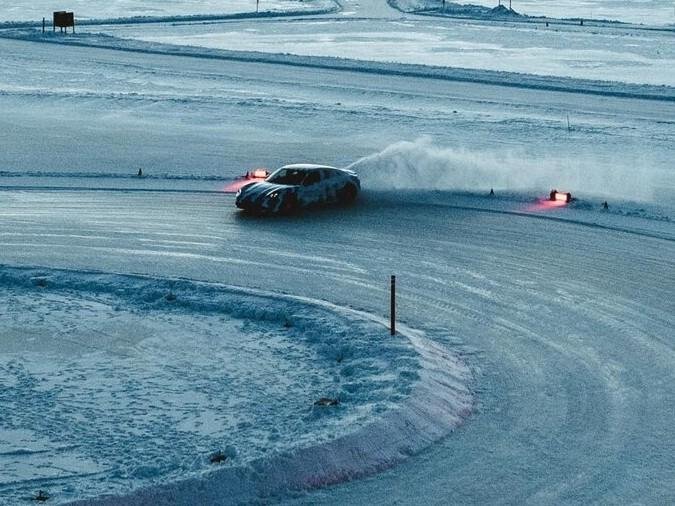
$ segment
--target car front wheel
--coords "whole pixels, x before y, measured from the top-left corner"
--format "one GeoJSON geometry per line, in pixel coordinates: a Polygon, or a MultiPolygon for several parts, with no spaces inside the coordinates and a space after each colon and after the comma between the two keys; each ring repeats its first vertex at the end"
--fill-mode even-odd
{"type": "Polygon", "coordinates": [[[284,200],[284,201],[280,210],[282,214],[291,214],[297,211],[299,207],[297,196],[295,193],[291,193],[284,200]]]}

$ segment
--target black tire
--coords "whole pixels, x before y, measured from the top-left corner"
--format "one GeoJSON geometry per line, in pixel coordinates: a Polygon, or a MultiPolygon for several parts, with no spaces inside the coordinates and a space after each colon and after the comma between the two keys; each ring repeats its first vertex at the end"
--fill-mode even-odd
{"type": "Polygon", "coordinates": [[[346,186],[341,189],[338,195],[338,200],[339,198],[340,203],[349,204],[355,201],[356,197],[357,197],[358,191],[355,185],[349,182],[346,186]]]}
{"type": "Polygon", "coordinates": [[[299,207],[297,196],[293,193],[288,196],[282,206],[281,210],[281,214],[287,215],[295,213],[298,211],[299,207]]]}

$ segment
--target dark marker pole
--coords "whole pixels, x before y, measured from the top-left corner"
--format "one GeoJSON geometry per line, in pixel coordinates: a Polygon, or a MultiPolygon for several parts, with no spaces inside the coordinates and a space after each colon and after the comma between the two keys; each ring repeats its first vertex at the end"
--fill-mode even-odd
{"type": "Polygon", "coordinates": [[[396,276],[391,274],[391,279],[390,302],[390,334],[394,336],[396,332],[395,325],[396,316],[395,313],[395,292],[396,276]]]}

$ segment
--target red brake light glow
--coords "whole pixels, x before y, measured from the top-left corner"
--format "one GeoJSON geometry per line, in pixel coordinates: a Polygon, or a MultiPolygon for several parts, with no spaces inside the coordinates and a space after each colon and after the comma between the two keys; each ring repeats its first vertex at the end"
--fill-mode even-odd
{"type": "Polygon", "coordinates": [[[550,193],[548,198],[540,198],[534,203],[527,206],[526,210],[530,212],[545,211],[564,207],[571,202],[573,198],[570,192],[561,192],[555,189],[550,192],[550,193]]]}

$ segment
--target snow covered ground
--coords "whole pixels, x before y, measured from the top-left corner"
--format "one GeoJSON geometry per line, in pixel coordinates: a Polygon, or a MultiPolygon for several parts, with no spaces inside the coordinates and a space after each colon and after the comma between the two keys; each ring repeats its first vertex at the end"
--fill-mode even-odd
{"type": "MultiPolygon", "coordinates": [[[[404,336],[388,337],[385,326],[351,313],[301,301],[215,285],[79,272],[3,268],[1,273],[0,314],[3,319],[3,357],[0,363],[0,380],[5,387],[0,397],[4,410],[0,435],[0,489],[3,505],[28,497],[35,486],[46,488],[61,502],[82,497],[124,493],[204,474],[213,467],[208,458],[221,450],[226,457],[230,473],[252,463],[291,457],[297,449],[331,443],[339,449],[341,438],[364,429],[375,417],[392,416],[416,387],[424,366],[414,345],[404,336]],[[341,400],[339,407],[317,407],[312,404],[323,396],[341,400]]],[[[434,399],[450,403],[453,409],[437,410],[426,422],[433,425],[433,434],[421,428],[418,440],[437,437],[461,421],[471,409],[471,397],[461,382],[467,375],[460,365],[445,361],[443,379],[455,382],[445,395],[435,388],[434,399]]],[[[146,241],[148,255],[153,248],[177,250],[207,242],[178,240],[146,241]]],[[[241,480],[228,484],[230,497],[242,500],[252,495],[241,480]]],[[[294,477],[300,486],[306,479],[332,481],[327,465],[324,474],[315,471],[294,477]]],[[[26,240],[27,234],[2,232],[4,247],[26,240]]],[[[380,458],[397,458],[382,445],[380,458]]],[[[262,485],[273,487],[273,472],[262,485]]],[[[411,439],[405,444],[412,449],[420,444],[411,439]]],[[[94,238],[81,234],[70,239],[94,238]]],[[[57,232],[44,237],[65,237],[57,232]]],[[[352,465],[354,476],[361,471],[352,465]]]]}
{"type": "MultiPolygon", "coordinates": [[[[163,43],[242,51],[337,57],[361,60],[494,70],[519,73],[675,86],[675,46],[672,42],[673,34],[669,32],[628,30],[623,28],[592,29],[581,27],[558,26],[549,28],[528,25],[520,26],[489,22],[452,22],[425,19],[389,20],[320,20],[304,19],[292,22],[268,21],[252,27],[250,23],[225,23],[218,25],[183,25],[168,31],[162,26],[142,26],[112,27],[103,31],[119,37],[163,43]]],[[[102,31],[98,27],[89,30],[102,31]]]]}
{"type": "MultiPolygon", "coordinates": [[[[611,20],[648,25],[675,25],[675,6],[671,0],[648,0],[636,1],[614,0],[565,0],[564,2],[552,0],[502,0],[501,4],[512,8],[519,13],[531,16],[544,16],[556,18],[579,18],[605,20],[611,20]]],[[[439,8],[442,0],[399,0],[400,4],[413,6],[418,9],[423,8],[439,8]]],[[[454,3],[479,5],[492,8],[497,6],[497,0],[467,0],[454,3]]]]}
{"type": "Polygon", "coordinates": [[[405,17],[382,2],[346,0],[340,13],[320,18],[92,27],[74,37],[45,36],[27,29],[0,30],[0,322],[0,504],[27,503],[42,488],[55,504],[82,499],[85,504],[276,502],[307,504],[588,503],[667,504],[673,495],[674,321],[672,274],[675,269],[675,90],[667,33],[628,29],[537,31],[533,27],[405,17]],[[358,170],[365,190],[356,206],[276,219],[258,219],[239,214],[225,188],[246,169],[310,160],[358,170]],[[386,333],[389,274],[398,274],[399,335],[386,333]],[[572,191],[579,199],[565,207],[542,199],[552,187],[572,191]],[[340,405],[319,410],[312,402],[321,396],[338,396],[340,405]],[[480,36],[487,29],[498,42],[489,52],[480,36]],[[212,466],[208,456],[220,448],[228,460],[212,466]],[[457,69],[465,47],[473,56],[467,69],[457,69]],[[534,56],[518,63],[518,47],[534,56]],[[445,54],[435,65],[434,46],[445,54]],[[452,36],[462,42],[451,52],[452,36]]]}
{"type": "MultiPolygon", "coordinates": [[[[61,1],[47,0],[28,1],[20,0],[4,4],[0,10],[0,23],[14,21],[37,21],[45,17],[51,23],[52,12],[62,10],[74,11],[77,20],[84,21],[94,19],[113,19],[139,17],[165,18],[204,15],[256,13],[256,0],[228,0],[224,1],[206,0],[70,0],[66,3],[61,1]]],[[[334,9],[335,5],[331,0],[261,0],[258,5],[260,12],[298,12],[334,9]]]]}

